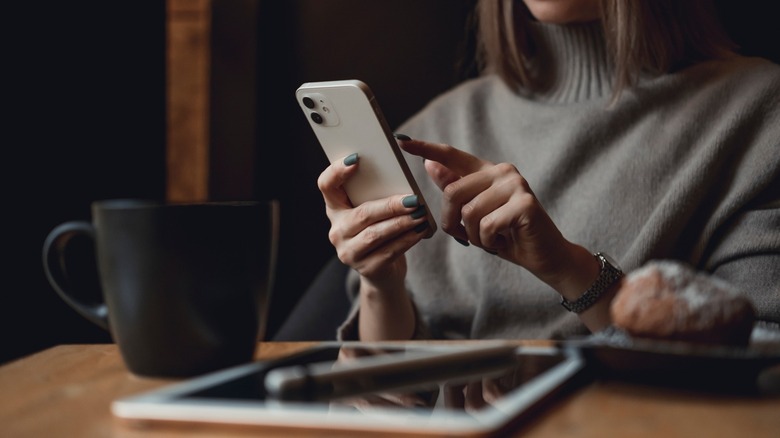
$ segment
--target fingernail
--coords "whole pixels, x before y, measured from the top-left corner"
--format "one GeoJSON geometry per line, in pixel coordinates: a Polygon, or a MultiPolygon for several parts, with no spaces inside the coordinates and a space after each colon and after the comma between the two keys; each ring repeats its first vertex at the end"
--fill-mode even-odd
{"type": "Polygon", "coordinates": [[[399,133],[395,133],[393,134],[395,138],[404,141],[408,141],[412,140],[410,137],[404,134],[399,133]]]}
{"type": "Polygon", "coordinates": [[[359,158],[357,153],[354,153],[344,158],[343,163],[347,166],[351,166],[357,163],[359,158]]]}
{"type": "Polygon", "coordinates": [[[420,233],[424,231],[429,227],[429,223],[427,221],[422,223],[421,223],[414,227],[414,231],[417,233],[420,233]]]}
{"type": "Polygon", "coordinates": [[[403,206],[409,208],[413,207],[417,207],[419,204],[418,196],[416,195],[409,195],[402,199],[402,202],[403,206]]]}
{"type": "Polygon", "coordinates": [[[414,219],[417,219],[422,217],[426,215],[427,211],[425,207],[426,206],[420,206],[413,212],[409,215],[414,219]]]}
{"type": "Polygon", "coordinates": [[[497,255],[498,253],[499,252],[483,248],[484,251],[488,253],[493,255],[497,255]]]}
{"type": "Polygon", "coordinates": [[[470,246],[470,243],[467,241],[460,239],[456,237],[453,237],[456,241],[462,245],[467,247],[470,246]]]}

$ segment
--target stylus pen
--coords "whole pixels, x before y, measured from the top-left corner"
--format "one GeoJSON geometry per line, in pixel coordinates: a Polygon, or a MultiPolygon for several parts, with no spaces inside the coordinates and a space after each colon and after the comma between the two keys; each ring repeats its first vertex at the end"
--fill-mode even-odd
{"type": "Polygon", "coordinates": [[[296,401],[330,400],[345,397],[390,390],[397,390],[446,381],[453,383],[458,380],[489,375],[498,371],[504,371],[518,362],[517,346],[500,345],[502,346],[482,347],[463,351],[396,355],[391,354],[357,358],[343,362],[330,362],[305,365],[297,365],[277,368],[268,372],[265,378],[265,387],[269,395],[279,400],[296,401]]]}

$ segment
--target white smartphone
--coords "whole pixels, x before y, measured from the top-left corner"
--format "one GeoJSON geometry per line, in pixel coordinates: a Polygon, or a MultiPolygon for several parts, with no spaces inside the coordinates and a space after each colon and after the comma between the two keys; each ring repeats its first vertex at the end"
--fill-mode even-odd
{"type": "MultiPolygon", "coordinates": [[[[376,99],[368,86],[360,80],[343,80],[341,81],[313,82],[305,83],[296,90],[296,98],[327,157],[331,163],[342,160],[349,155],[357,153],[359,157],[359,170],[343,187],[354,207],[366,202],[400,194],[415,194],[421,206],[427,204],[382,113],[376,99]]],[[[425,238],[430,237],[436,230],[436,224],[429,208],[426,208],[426,217],[429,225],[425,232],[425,238]]]]}

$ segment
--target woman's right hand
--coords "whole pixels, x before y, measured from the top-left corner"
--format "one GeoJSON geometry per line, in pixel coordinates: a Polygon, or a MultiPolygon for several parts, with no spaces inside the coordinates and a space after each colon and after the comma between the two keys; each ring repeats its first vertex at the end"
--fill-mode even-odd
{"type": "Polygon", "coordinates": [[[403,254],[415,244],[421,240],[427,225],[424,213],[425,206],[420,206],[414,195],[398,195],[374,201],[366,202],[356,207],[352,205],[343,187],[346,182],[359,168],[358,160],[345,160],[348,164],[338,162],[331,165],[322,172],[318,180],[318,186],[323,195],[326,207],[326,213],[331,223],[329,239],[336,249],[339,260],[356,270],[363,277],[376,285],[386,284],[391,285],[405,278],[405,264],[403,254]]]}
{"type": "Polygon", "coordinates": [[[325,169],[318,179],[318,186],[323,195],[326,207],[326,213],[331,223],[329,238],[342,262],[357,271],[361,277],[360,300],[361,298],[360,335],[361,340],[397,338],[411,335],[407,327],[403,334],[392,329],[392,321],[407,320],[412,316],[410,303],[405,291],[406,261],[404,253],[421,240],[428,225],[425,215],[425,206],[420,206],[415,195],[398,195],[353,206],[344,189],[344,185],[358,170],[359,164],[356,156],[350,156],[342,162],[335,162],[325,169]]]}

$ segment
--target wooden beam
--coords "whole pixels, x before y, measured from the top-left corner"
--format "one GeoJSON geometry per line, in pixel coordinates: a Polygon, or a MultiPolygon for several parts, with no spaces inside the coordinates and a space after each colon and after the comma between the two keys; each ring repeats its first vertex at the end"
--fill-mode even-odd
{"type": "MultiPolygon", "coordinates": [[[[248,200],[254,197],[255,164],[257,150],[257,130],[259,125],[265,125],[266,121],[258,119],[257,97],[258,79],[258,0],[211,0],[210,10],[211,16],[210,55],[209,137],[211,148],[209,160],[209,197],[215,200],[248,200]]],[[[267,60],[264,68],[274,68],[273,60],[267,60]]]]}
{"type": "Polygon", "coordinates": [[[166,71],[167,133],[166,162],[167,169],[166,198],[172,202],[192,202],[209,200],[209,186],[210,150],[209,145],[210,127],[209,118],[211,50],[210,46],[211,20],[211,0],[167,0],[167,66],[166,71]]]}

